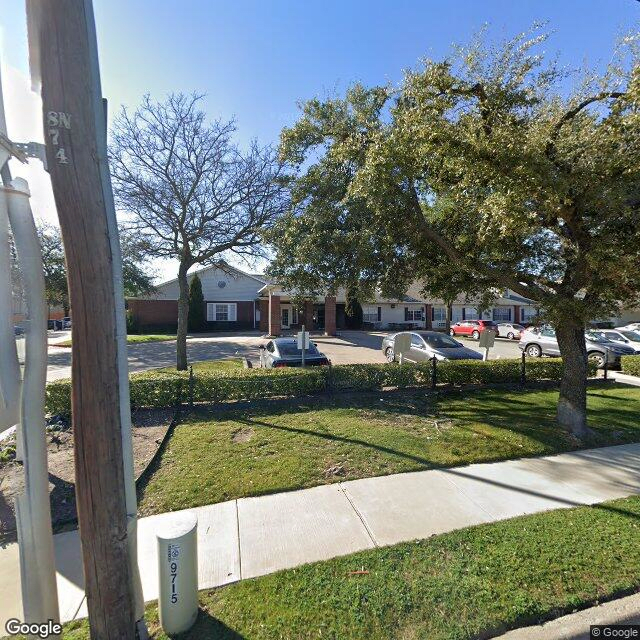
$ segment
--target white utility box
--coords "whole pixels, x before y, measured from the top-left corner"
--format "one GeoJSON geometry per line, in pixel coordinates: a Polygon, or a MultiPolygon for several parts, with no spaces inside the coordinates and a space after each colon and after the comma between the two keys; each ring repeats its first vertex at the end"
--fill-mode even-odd
{"type": "Polygon", "coordinates": [[[160,525],[157,533],[159,592],[159,616],[162,629],[168,634],[174,634],[186,631],[194,624],[198,614],[198,568],[197,545],[197,515],[193,512],[187,511],[183,513],[172,514],[165,524],[160,525]]]}

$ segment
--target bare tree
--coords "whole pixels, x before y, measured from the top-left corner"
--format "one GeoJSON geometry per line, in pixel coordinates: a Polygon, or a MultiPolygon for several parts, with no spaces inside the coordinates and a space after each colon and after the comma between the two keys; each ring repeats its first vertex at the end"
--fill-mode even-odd
{"type": "Polygon", "coordinates": [[[183,371],[187,366],[186,336],[189,304],[187,273],[193,265],[222,264],[224,257],[233,254],[247,258],[262,255],[261,236],[286,208],[286,192],[282,179],[282,168],[271,148],[252,143],[248,151],[242,153],[231,139],[236,127],[233,122],[207,122],[205,115],[198,107],[201,95],[171,94],[164,103],[152,101],[147,95],[140,107],[131,115],[124,107],[114,122],[110,159],[114,190],[118,207],[133,216],[132,227],[146,237],[150,254],[157,257],[178,259],[179,298],[178,303],[177,368],[183,371]]]}

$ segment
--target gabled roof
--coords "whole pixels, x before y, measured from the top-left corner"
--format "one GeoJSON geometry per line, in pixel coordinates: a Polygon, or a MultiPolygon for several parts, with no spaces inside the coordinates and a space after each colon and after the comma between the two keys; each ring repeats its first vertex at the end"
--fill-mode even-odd
{"type": "MultiPolygon", "coordinates": [[[[259,274],[252,274],[245,272],[238,268],[233,266],[226,262],[211,265],[198,269],[187,274],[187,277],[214,269],[220,269],[228,271],[232,271],[242,276],[248,277],[256,281],[263,286],[268,282],[259,274]]],[[[177,277],[158,284],[153,286],[158,288],[177,281],[177,277]]]]}

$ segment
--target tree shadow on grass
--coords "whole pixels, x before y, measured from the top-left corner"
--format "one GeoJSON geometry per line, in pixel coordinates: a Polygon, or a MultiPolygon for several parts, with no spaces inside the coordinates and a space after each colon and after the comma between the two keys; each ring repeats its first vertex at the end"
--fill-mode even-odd
{"type": "Polygon", "coordinates": [[[207,610],[200,608],[197,619],[193,627],[189,631],[179,634],[172,634],[167,636],[173,640],[245,640],[245,637],[229,627],[223,622],[215,617],[207,610]]]}

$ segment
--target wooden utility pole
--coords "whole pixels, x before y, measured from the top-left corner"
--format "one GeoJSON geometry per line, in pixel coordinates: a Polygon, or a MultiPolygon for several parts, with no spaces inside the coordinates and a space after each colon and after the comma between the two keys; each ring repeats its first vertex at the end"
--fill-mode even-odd
{"type": "Polygon", "coordinates": [[[119,379],[118,318],[116,311],[125,302],[117,296],[114,284],[114,246],[110,238],[114,232],[108,209],[112,205],[104,154],[105,117],[101,94],[91,0],[27,0],[32,71],[38,68],[43,102],[46,153],[65,249],[72,317],[72,411],[75,448],[76,494],[91,637],[95,639],[135,639],[135,571],[131,561],[127,528],[126,459],[123,464],[122,420],[129,407],[121,407],[123,380],[119,379]]]}

